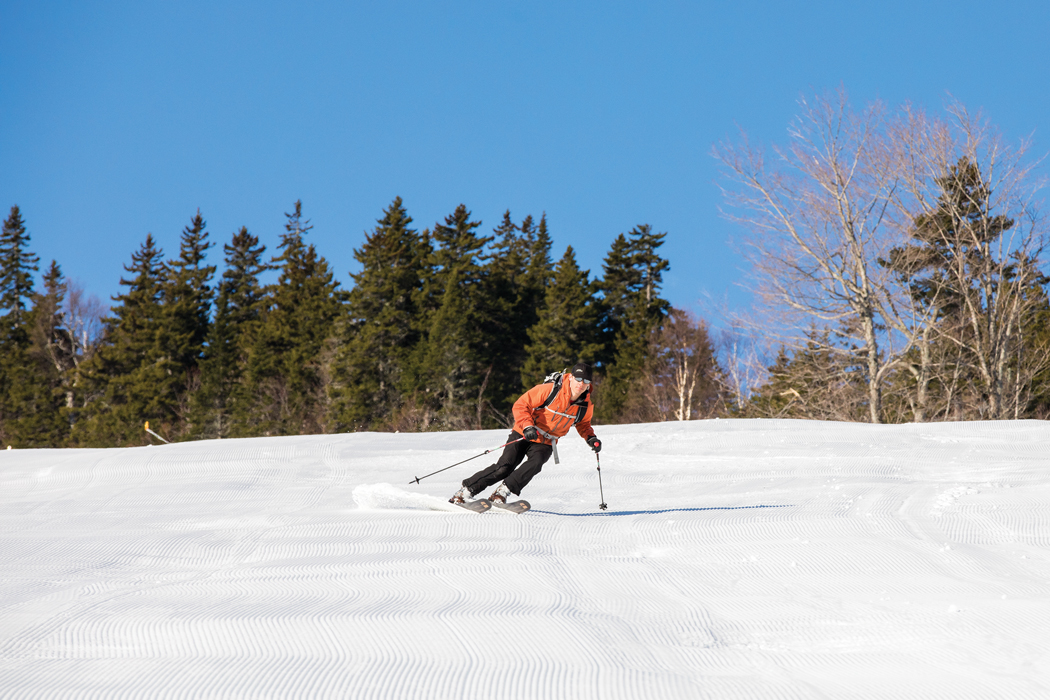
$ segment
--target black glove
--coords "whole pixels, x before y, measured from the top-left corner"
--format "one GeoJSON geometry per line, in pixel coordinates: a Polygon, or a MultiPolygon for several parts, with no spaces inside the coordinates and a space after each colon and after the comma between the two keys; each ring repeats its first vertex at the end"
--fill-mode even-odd
{"type": "Polygon", "coordinates": [[[601,450],[601,443],[597,437],[593,435],[587,439],[587,443],[597,455],[601,450]]]}
{"type": "Polygon", "coordinates": [[[526,441],[533,442],[538,442],[538,434],[537,429],[533,426],[527,426],[523,431],[523,436],[526,441]]]}

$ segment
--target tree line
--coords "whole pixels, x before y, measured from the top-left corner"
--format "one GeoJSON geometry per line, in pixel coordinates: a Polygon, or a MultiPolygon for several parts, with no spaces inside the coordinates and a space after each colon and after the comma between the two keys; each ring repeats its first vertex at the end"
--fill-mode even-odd
{"type": "Polygon", "coordinates": [[[296,201],[273,255],[244,227],[223,244],[222,271],[207,255],[215,247],[199,210],[181,233],[177,255],[167,258],[151,234],[134,253],[108,310],[65,277],[55,260],[41,272],[20,208],[12,206],[0,239],[0,440],[15,447],[132,445],[146,443],[145,420],[170,441],[357,431],[455,430],[510,427],[512,401],[547,375],[584,359],[595,366],[596,423],[637,422],[718,417],[771,417],[882,422],[1050,417],[1050,312],[1042,254],[1049,239],[1037,196],[1041,182],[1026,142],[1011,147],[986,120],[953,103],[942,117],[906,105],[891,111],[878,102],[856,112],[842,91],[804,100],[788,144],[774,147],[772,158],[744,137],[717,145],[728,217],[748,233],[743,242],[757,304],[715,339],[705,321],[661,298],[661,284],[670,263],[659,252],[666,236],[643,224],[614,237],[597,276],[580,267],[571,246],[556,261],[546,215],[514,221],[509,211],[488,233],[463,204],[429,228],[418,230],[400,198],[389,204],[354,255],[360,266],[344,289],[308,237],[311,226],[296,201]]]}
{"type": "Polygon", "coordinates": [[[708,375],[716,363],[705,325],[661,298],[662,274],[670,267],[659,251],[666,235],[644,224],[614,238],[597,279],[580,267],[571,246],[555,261],[546,216],[514,221],[509,211],[488,235],[464,204],[432,227],[419,231],[398,197],[385,210],[354,255],[361,267],[343,289],[327,261],[307,239],[312,227],[298,201],[287,215],[275,254],[269,256],[259,238],[242,227],[223,246],[222,270],[208,258],[215,245],[199,210],[180,234],[178,253],[167,258],[151,233],[134,253],[108,310],[65,278],[56,260],[45,269],[39,290],[33,281],[40,268],[21,209],[13,206],[0,234],[0,351],[0,440],[15,447],[120,446],[148,443],[143,423],[170,441],[369,430],[393,431],[478,429],[512,426],[511,405],[522,391],[582,359],[597,367],[598,421],[611,422],[711,415],[720,394],[708,375]],[[676,378],[672,365],[684,346],[690,375],[676,378]],[[272,284],[262,282],[269,270],[278,276],[272,284]]]}

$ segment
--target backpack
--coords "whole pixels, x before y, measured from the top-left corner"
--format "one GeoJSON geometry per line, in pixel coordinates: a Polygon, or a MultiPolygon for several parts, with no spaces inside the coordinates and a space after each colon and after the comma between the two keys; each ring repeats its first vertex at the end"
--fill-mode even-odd
{"type": "MultiPolygon", "coordinates": [[[[543,384],[553,384],[552,390],[545,401],[535,410],[538,411],[545,409],[552,403],[560,391],[562,386],[563,376],[566,370],[549,374],[544,379],[543,384]]],[[[576,415],[573,421],[573,425],[578,424],[586,413],[587,407],[585,403],[583,406],[578,407],[576,415]]]]}

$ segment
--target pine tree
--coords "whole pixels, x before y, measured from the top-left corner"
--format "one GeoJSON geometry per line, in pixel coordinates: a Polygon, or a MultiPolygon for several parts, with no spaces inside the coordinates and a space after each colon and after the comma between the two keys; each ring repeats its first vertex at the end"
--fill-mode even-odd
{"type": "Polygon", "coordinates": [[[0,440],[9,445],[16,442],[23,445],[23,432],[19,422],[34,406],[25,402],[25,378],[33,376],[33,364],[29,356],[29,337],[26,321],[26,311],[33,295],[33,274],[37,269],[38,257],[28,250],[29,240],[21,210],[17,206],[10,208],[10,215],[4,220],[0,240],[0,311],[3,315],[0,319],[0,440]]]}
{"type": "Polygon", "coordinates": [[[302,215],[302,201],[297,201],[287,219],[279,248],[281,253],[271,261],[280,271],[278,282],[268,288],[258,333],[250,349],[245,373],[247,388],[254,400],[252,406],[241,406],[234,419],[238,430],[248,434],[280,435],[321,433],[325,430],[328,419],[324,372],[330,361],[327,341],[334,335],[334,326],[341,312],[341,296],[327,261],[302,239],[312,228],[302,215]]]}
{"type": "Polygon", "coordinates": [[[497,339],[492,358],[493,370],[486,393],[492,397],[487,403],[504,424],[512,423],[511,408],[520,393],[522,366],[527,356],[528,331],[537,321],[544,301],[546,285],[551,276],[550,244],[545,215],[537,228],[531,215],[525,217],[520,226],[514,223],[508,210],[500,225],[494,229],[495,238],[488,266],[488,316],[490,320],[487,332],[497,339]]]}
{"type": "Polygon", "coordinates": [[[970,366],[964,371],[954,367],[948,387],[959,407],[956,418],[966,416],[953,381],[966,375],[969,414],[985,418],[1014,418],[1024,411],[1030,382],[1045,354],[1040,351],[1025,357],[1027,323],[1042,303],[1044,277],[1037,247],[1031,254],[1024,251],[1026,231],[1014,231],[1017,221],[1004,213],[995,214],[1004,199],[994,194],[988,180],[995,178],[982,172],[979,164],[963,156],[935,180],[939,190],[936,208],[915,218],[908,243],[892,250],[888,260],[879,260],[908,285],[912,298],[936,317],[936,325],[919,346],[914,399],[916,420],[922,420],[935,408],[937,375],[947,373],[937,365],[936,358],[953,357],[970,366]]]}
{"type": "Polygon", "coordinates": [[[248,352],[258,328],[264,295],[259,275],[270,268],[262,259],[266,248],[244,226],[224,246],[226,268],[219,283],[214,319],[210,326],[201,366],[201,386],[193,398],[193,434],[199,438],[223,438],[231,436],[233,416],[238,413],[244,414],[251,406],[251,398],[244,390],[243,379],[248,352]]]}
{"type": "MultiPolygon", "coordinates": [[[[508,359],[513,357],[514,348],[520,349],[523,343],[517,342],[526,339],[525,330],[520,327],[520,306],[522,299],[522,286],[528,254],[527,241],[520,233],[521,228],[513,222],[510,211],[506,210],[499,226],[493,229],[493,241],[485,272],[488,289],[488,309],[492,317],[492,329],[504,339],[502,357],[508,359]]],[[[497,369],[496,385],[500,384],[501,372],[497,369]]]]}
{"type": "Polygon", "coordinates": [[[662,275],[669,267],[669,262],[658,255],[657,250],[663,244],[666,233],[655,234],[647,223],[634,228],[627,236],[621,235],[616,238],[604,264],[604,276],[601,285],[604,296],[603,305],[605,312],[603,327],[606,344],[604,359],[611,362],[608,367],[606,380],[602,386],[602,400],[598,415],[605,421],[616,421],[626,405],[633,382],[645,366],[649,335],[660,326],[670,310],[670,303],[659,296],[662,275]]]}
{"type": "Polygon", "coordinates": [[[532,217],[528,215],[521,225],[522,238],[527,242],[528,255],[525,267],[525,273],[521,283],[524,308],[522,322],[530,328],[539,318],[539,307],[535,302],[544,296],[547,286],[553,275],[554,265],[551,259],[552,242],[548,230],[546,214],[543,213],[538,225],[534,229],[532,217]]]}
{"type": "Polygon", "coordinates": [[[639,285],[639,276],[633,265],[630,244],[622,232],[615,238],[603,263],[604,276],[598,283],[603,296],[601,326],[605,347],[602,354],[602,364],[607,366],[616,354],[616,344],[625,321],[625,317],[631,305],[631,290],[639,285]]]}
{"type": "Polygon", "coordinates": [[[527,337],[528,324],[524,323],[525,302],[523,284],[528,256],[528,242],[522,233],[522,227],[515,225],[507,209],[500,224],[492,231],[495,235],[486,275],[489,288],[487,304],[489,317],[488,332],[500,338],[502,342],[495,344],[492,355],[492,369],[486,389],[488,396],[486,403],[492,413],[501,417],[504,425],[512,422],[511,409],[516,396],[527,337]]]}
{"type": "Polygon", "coordinates": [[[811,329],[806,332],[807,341],[805,345],[791,352],[782,347],[779,351],[774,365],[769,367],[769,380],[755,392],[745,412],[748,416],[859,422],[867,415],[867,393],[864,375],[865,368],[849,358],[856,357],[848,352],[834,352],[832,348],[841,347],[849,335],[846,328],[837,332],[827,329],[811,329]]]}
{"type": "Polygon", "coordinates": [[[403,393],[406,388],[406,371],[411,357],[421,338],[416,307],[423,284],[424,262],[421,256],[424,252],[418,232],[410,227],[412,220],[398,196],[384,212],[362,247],[354,250],[354,257],[362,266],[361,272],[352,275],[355,285],[348,297],[348,321],[345,325],[334,367],[333,410],[338,431],[385,427],[395,420],[404,402],[403,393]]]}
{"type": "Polygon", "coordinates": [[[447,429],[479,428],[485,391],[493,365],[494,346],[500,340],[490,332],[493,320],[489,310],[488,284],[483,251],[492,238],[478,236],[476,230],[482,222],[471,220],[469,210],[462,204],[441,224],[435,224],[432,236],[435,243],[431,263],[433,271],[431,278],[424,282],[424,293],[441,302],[432,317],[426,343],[422,348],[419,373],[425,384],[425,407],[437,413],[436,418],[440,426],[447,429]]]}
{"type": "Polygon", "coordinates": [[[162,293],[165,316],[159,341],[173,362],[179,367],[181,391],[185,391],[190,381],[190,374],[197,372],[203,353],[208,331],[214,293],[209,284],[216,270],[215,265],[204,265],[207,250],[214,245],[207,240],[210,234],[205,230],[206,226],[199,209],[188,226],[182,231],[179,257],[168,262],[166,268],[167,276],[162,293]]]}
{"type": "Polygon", "coordinates": [[[31,301],[34,289],[33,275],[38,269],[39,258],[28,250],[30,236],[27,231],[19,208],[16,204],[11,209],[9,216],[4,222],[0,236],[0,309],[4,314],[4,320],[9,332],[23,324],[25,313],[31,301]]]}
{"type": "Polygon", "coordinates": [[[64,447],[68,442],[70,430],[67,407],[67,396],[71,401],[74,364],[72,360],[73,342],[64,322],[63,304],[67,286],[57,262],[53,260],[43,279],[44,294],[33,294],[33,305],[26,315],[26,325],[30,341],[28,347],[16,349],[19,370],[9,395],[18,417],[9,426],[13,442],[21,447],[64,447]]]}
{"type": "Polygon", "coordinates": [[[782,345],[778,349],[774,363],[767,368],[768,377],[766,382],[754,390],[748,403],[744,408],[743,417],[783,418],[789,415],[789,410],[795,406],[795,402],[800,398],[798,390],[790,385],[789,377],[790,373],[791,354],[786,347],[782,345]]]}
{"type": "Polygon", "coordinates": [[[172,434],[178,426],[178,367],[159,343],[164,315],[162,304],[163,283],[167,273],[162,259],[163,254],[150,233],[137,253],[132,254],[132,263],[123,267],[132,277],[119,280],[126,291],[113,297],[112,316],[105,319],[104,341],[84,369],[87,401],[84,407],[75,411],[74,437],[81,445],[103,447],[145,444],[149,442],[141,426],[148,420],[159,434],[172,434]]]}
{"type": "Polygon", "coordinates": [[[47,430],[39,424],[47,422],[52,412],[49,401],[47,378],[40,376],[38,362],[32,357],[30,331],[34,321],[29,311],[34,295],[33,273],[38,269],[38,258],[28,250],[30,238],[18,207],[13,206],[0,234],[0,309],[3,313],[0,323],[0,440],[9,445],[15,444],[21,447],[48,446],[47,430]]]}
{"type": "MultiPolygon", "coordinates": [[[[1023,351],[1029,355],[1038,353],[1042,358],[1050,357],[1050,301],[1045,288],[1032,291],[1041,296],[1040,302],[1029,310],[1024,326],[1026,330],[1023,351]]],[[[1024,417],[1046,420],[1050,417],[1050,362],[1045,362],[1032,379],[1029,387],[1030,395],[1024,417]]]]}
{"type": "Polygon", "coordinates": [[[578,268],[573,249],[570,245],[555,267],[552,281],[547,288],[537,323],[528,329],[529,344],[526,348],[526,358],[521,370],[521,387],[526,390],[540,382],[551,372],[566,369],[583,360],[591,365],[602,349],[599,327],[600,310],[596,294],[598,290],[597,285],[589,279],[589,271],[578,268]]]}

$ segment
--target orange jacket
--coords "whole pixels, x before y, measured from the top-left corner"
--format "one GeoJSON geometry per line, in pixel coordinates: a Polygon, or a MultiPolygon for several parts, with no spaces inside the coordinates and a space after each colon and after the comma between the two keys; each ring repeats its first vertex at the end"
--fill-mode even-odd
{"type": "Polygon", "coordinates": [[[589,388],[579,397],[574,405],[571,397],[570,374],[564,373],[559,393],[546,408],[541,408],[553,389],[553,385],[548,383],[535,386],[524,394],[514,403],[513,414],[515,421],[514,430],[521,435],[526,427],[534,425],[540,432],[540,441],[546,444],[551,444],[551,440],[544,433],[555,438],[564,437],[572,425],[580,405],[586,405],[586,411],[576,428],[582,438],[587,439],[595,434],[590,423],[594,410],[589,388]]]}

